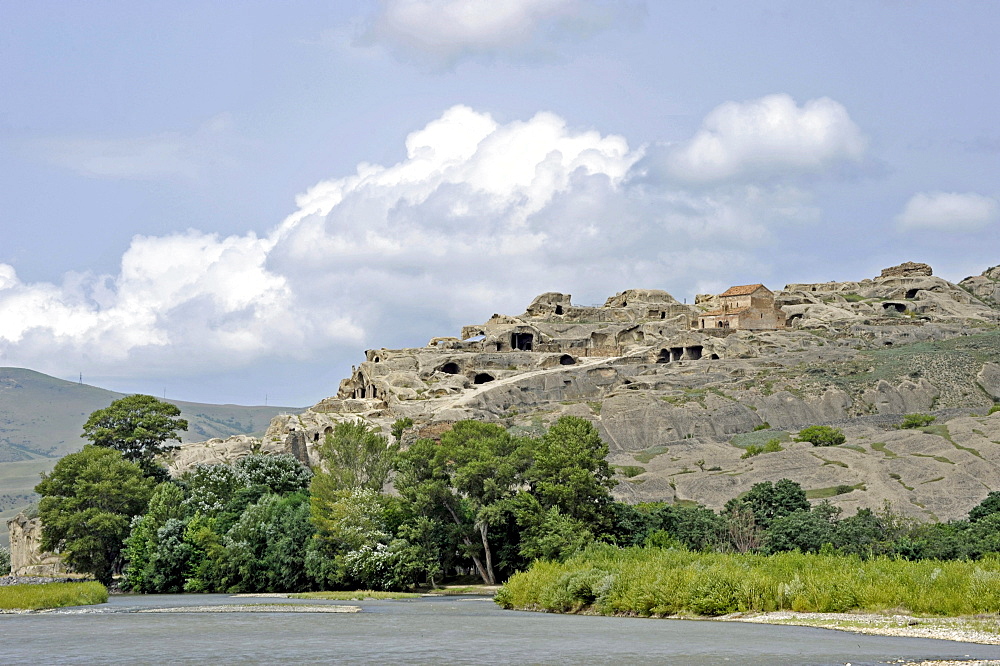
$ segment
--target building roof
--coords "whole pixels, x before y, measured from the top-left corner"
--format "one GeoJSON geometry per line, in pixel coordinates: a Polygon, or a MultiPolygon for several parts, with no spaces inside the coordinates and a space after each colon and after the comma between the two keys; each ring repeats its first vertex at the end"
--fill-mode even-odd
{"type": "Polygon", "coordinates": [[[760,289],[768,289],[762,284],[758,283],[749,285],[735,286],[730,287],[726,292],[720,294],[721,297],[750,295],[760,289]]]}

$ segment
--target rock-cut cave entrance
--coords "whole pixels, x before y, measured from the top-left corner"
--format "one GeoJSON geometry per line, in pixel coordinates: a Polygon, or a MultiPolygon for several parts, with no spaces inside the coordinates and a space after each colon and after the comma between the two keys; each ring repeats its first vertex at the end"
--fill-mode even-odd
{"type": "Polygon", "coordinates": [[[494,381],[494,377],[488,373],[477,373],[474,378],[474,384],[483,384],[494,381]]]}
{"type": "Polygon", "coordinates": [[[447,374],[458,374],[460,370],[459,366],[453,362],[449,362],[440,367],[440,371],[447,374]]]}
{"type": "Polygon", "coordinates": [[[532,351],[533,347],[533,334],[529,333],[511,333],[511,348],[515,350],[528,351],[532,351]]]}

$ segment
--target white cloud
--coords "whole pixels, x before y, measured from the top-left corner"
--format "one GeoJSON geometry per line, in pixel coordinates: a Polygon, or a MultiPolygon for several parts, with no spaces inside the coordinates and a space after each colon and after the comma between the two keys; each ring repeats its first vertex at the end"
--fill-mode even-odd
{"type": "Polygon", "coordinates": [[[436,66],[449,66],[466,57],[508,55],[524,55],[545,51],[544,43],[571,36],[584,37],[609,26],[623,17],[635,15],[640,6],[630,2],[609,2],[604,0],[439,0],[382,0],[380,9],[372,21],[368,39],[387,45],[390,49],[436,66]]]}
{"type": "Polygon", "coordinates": [[[778,226],[813,221],[817,215],[808,192],[786,185],[725,183],[686,189],[671,181],[637,175],[645,148],[630,146],[624,137],[571,128],[561,117],[548,112],[504,124],[470,108],[457,105],[406,138],[406,157],[394,165],[360,164],[354,173],[318,183],[297,198],[297,209],[262,238],[252,234],[223,237],[193,230],[164,237],[134,237],[117,275],[68,274],[62,285],[22,283],[10,266],[0,265],[0,362],[51,371],[86,360],[91,375],[185,374],[236,367],[267,358],[309,358],[340,345],[352,358],[361,345],[413,345],[496,312],[519,312],[536,294],[548,290],[570,291],[581,302],[597,302],[627,287],[685,288],[753,264],[755,247],[764,247],[778,226]]]}
{"type": "Polygon", "coordinates": [[[996,199],[975,193],[937,192],[915,194],[907,203],[903,211],[895,218],[899,228],[905,230],[926,229],[963,232],[978,231],[1000,219],[1000,204],[996,199]]]}
{"type": "Polygon", "coordinates": [[[714,109],[704,120],[701,128],[690,141],[671,148],[668,157],[668,169],[675,178],[687,181],[717,181],[735,179],[753,180],[781,175],[821,172],[841,161],[860,161],[865,151],[867,141],[841,104],[828,98],[810,100],[800,107],[788,94],[776,94],[745,102],[727,102],[714,109]]]}
{"type": "Polygon", "coordinates": [[[231,119],[226,113],[213,118],[191,133],[167,132],[147,136],[123,138],[66,137],[47,139],[39,142],[36,147],[46,161],[74,171],[87,177],[96,178],[138,180],[152,180],[166,178],[198,179],[213,164],[225,161],[225,146],[231,126],[231,119]]]}

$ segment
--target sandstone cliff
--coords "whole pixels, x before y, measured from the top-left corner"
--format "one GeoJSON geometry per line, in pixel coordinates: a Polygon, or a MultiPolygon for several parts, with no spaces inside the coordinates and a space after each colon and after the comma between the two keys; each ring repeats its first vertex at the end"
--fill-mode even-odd
{"type": "Polygon", "coordinates": [[[880,508],[887,499],[899,511],[931,519],[959,518],[997,486],[1000,475],[1000,414],[983,416],[1000,396],[1000,266],[956,285],[934,275],[929,265],[906,263],[860,281],[788,285],[774,294],[790,325],[781,331],[693,329],[699,314],[719,304],[716,297],[700,296],[689,306],[660,290],[632,289],[613,295],[600,308],[574,305],[569,295],[550,291],[536,298],[520,316],[496,314],[483,324],[463,327],[460,336],[435,338],[419,349],[372,349],[333,395],[301,414],[276,416],[261,441],[236,440],[184,446],[174,458],[176,471],[196,463],[230,459],[253,450],[311,450],[340,420],[362,418],[388,431],[393,421],[408,416],[416,425],[404,434],[404,444],[420,436],[432,436],[456,420],[472,418],[498,422],[524,434],[537,434],[565,413],[593,420],[610,447],[610,461],[623,472],[616,494],[631,500],[695,501],[715,507],[757,482],[788,477],[801,483],[815,499],[825,498],[851,512],[859,506],[880,508]],[[798,429],[815,423],[841,426],[850,437],[844,446],[823,449],[787,441],[798,429]],[[894,430],[904,413],[929,412],[939,417],[934,426],[919,432],[894,430]],[[746,445],[779,438],[785,450],[742,459],[746,445]]]}

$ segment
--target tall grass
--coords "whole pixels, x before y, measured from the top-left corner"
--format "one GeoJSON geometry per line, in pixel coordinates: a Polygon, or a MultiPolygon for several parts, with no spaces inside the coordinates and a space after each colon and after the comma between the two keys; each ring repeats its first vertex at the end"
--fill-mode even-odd
{"type": "Polygon", "coordinates": [[[101,583],[90,581],[91,582],[52,583],[33,585],[16,585],[0,587],[0,609],[7,610],[20,609],[35,610],[62,607],[105,603],[108,599],[108,591],[101,583]]]}
{"type": "Polygon", "coordinates": [[[687,614],[714,616],[735,612],[789,610],[808,612],[827,612],[899,610],[919,615],[951,616],[1000,612],[1000,559],[994,558],[973,562],[928,560],[916,562],[887,559],[862,560],[849,556],[784,553],[769,556],[746,554],[697,553],[673,549],[645,548],[618,548],[601,543],[562,563],[536,561],[528,571],[516,574],[496,593],[496,602],[506,608],[568,612],[587,610],[604,614],[664,615],[687,614]]]}

